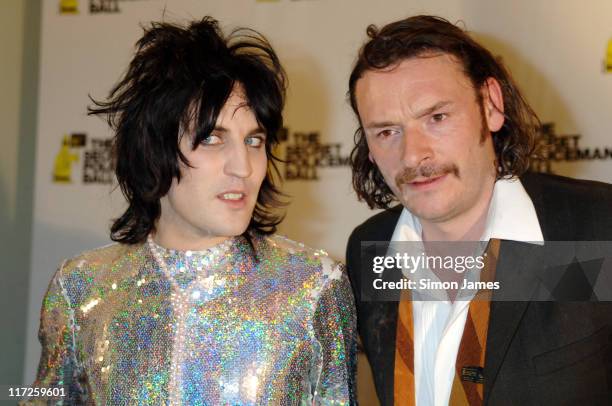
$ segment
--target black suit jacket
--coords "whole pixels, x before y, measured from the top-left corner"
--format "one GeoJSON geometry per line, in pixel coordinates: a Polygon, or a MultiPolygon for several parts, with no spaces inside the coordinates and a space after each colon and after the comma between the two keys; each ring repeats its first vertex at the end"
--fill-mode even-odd
{"type": "MultiPolygon", "coordinates": [[[[484,376],[484,403],[488,405],[612,405],[612,302],[579,302],[493,301],[491,307],[484,376]]],[[[546,241],[612,241],[612,185],[541,174],[527,174],[520,179],[533,202],[546,241]]],[[[390,241],[402,208],[397,206],[372,217],[356,228],[350,236],[347,249],[347,266],[356,298],[359,330],[365,352],[371,365],[377,394],[382,405],[393,405],[394,366],[396,327],[398,302],[361,302],[360,249],[361,241],[390,241]]],[[[537,264],[537,246],[509,241],[502,241],[496,277],[502,279],[516,269],[527,270],[537,264]]]]}

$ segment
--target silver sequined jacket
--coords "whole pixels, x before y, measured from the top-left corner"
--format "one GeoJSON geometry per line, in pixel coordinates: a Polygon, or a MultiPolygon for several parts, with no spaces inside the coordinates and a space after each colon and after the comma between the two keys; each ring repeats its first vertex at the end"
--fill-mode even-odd
{"type": "Polygon", "coordinates": [[[137,245],[115,244],[85,253],[64,262],[52,280],[43,303],[39,336],[43,349],[35,386],[65,385],[67,395],[57,404],[141,405],[343,405],[354,404],[355,342],[355,310],[350,286],[342,265],[331,260],[325,252],[311,249],[283,237],[254,234],[249,241],[239,236],[207,251],[177,251],[164,249],[151,241],[137,245]]]}

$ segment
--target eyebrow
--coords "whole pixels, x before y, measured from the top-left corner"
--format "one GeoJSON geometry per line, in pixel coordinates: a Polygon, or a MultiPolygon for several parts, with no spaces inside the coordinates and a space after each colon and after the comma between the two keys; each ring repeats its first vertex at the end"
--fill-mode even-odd
{"type": "Polygon", "coordinates": [[[387,127],[402,126],[399,124],[394,122],[386,121],[384,122],[373,122],[366,126],[364,126],[364,129],[372,130],[373,129],[378,129],[387,127]]]}
{"type": "MultiPolygon", "coordinates": [[[[266,133],[264,129],[262,127],[258,126],[258,127],[251,129],[246,135],[246,136],[250,136],[258,134],[265,135],[266,133]]],[[[226,133],[230,130],[222,126],[215,126],[213,130],[213,131],[222,133],[226,133]]]]}
{"type": "MultiPolygon", "coordinates": [[[[421,118],[428,115],[449,105],[454,103],[451,101],[440,101],[431,106],[418,111],[415,115],[416,118],[421,118]]],[[[383,128],[387,127],[402,126],[399,123],[390,121],[383,121],[381,122],[373,122],[368,124],[364,126],[364,129],[370,130],[383,128]]]]}
{"type": "Polygon", "coordinates": [[[432,113],[442,108],[452,104],[452,102],[450,101],[440,101],[432,106],[421,110],[416,113],[416,117],[419,118],[423,117],[432,113]]]}

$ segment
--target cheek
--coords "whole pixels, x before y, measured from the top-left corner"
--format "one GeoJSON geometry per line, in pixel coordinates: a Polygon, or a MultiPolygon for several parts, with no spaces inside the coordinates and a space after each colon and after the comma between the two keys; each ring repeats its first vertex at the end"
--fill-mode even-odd
{"type": "Polygon", "coordinates": [[[382,159],[376,162],[380,162],[383,164],[376,164],[378,170],[382,175],[386,183],[396,195],[401,194],[401,192],[397,186],[396,179],[397,175],[403,168],[399,160],[382,159]]]}
{"type": "Polygon", "coordinates": [[[189,162],[191,167],[181,166],[181,177],[180,182],[173,181],[174,194],[178,197],[185,196],[189,199],[204,198],[217,188],[214,187],[218,184],[219,173],[222,173],[222,163],[215,159],[215,155],[209,154],[198,153],[189,155],[189,162]]]}
{"type": "Polygon", "coordinates": [[[376,165],[381,173],[387,178],[393,178],[396,173],[401,169],[402,165],[401,160],[401,156],[393,151],[386,150],[384,151],[377,151],[379,152],[373,155],[376,165]]]}
{"type": "Polygon", "coordinates": [[[201,186],[200,183],[193,180],[199,178],[192,168],[191,170],[182,170],[181,178],[178,183],[175,179],[171,188],[168,194],[170,201],[177,207],[188,208],[191,203],[194,199],[200,199],[202,195],[200,191],[201,186]]]}
{"type": "Polygon", "coordinates": [[[185,177],[190,179],[192,183],[203,184],[213,184],[215,179],[219,179],[219,175],[223,173],[225,162],[226,162],[223,156],[216,151],[208,151],[201,149],[188,156],[191,167],[183,168],[183,173],[185,177]]]}
{"type": "Polygon", "coordinates": [[[368,143],[369,156],[368,157],[372,163],[378,167],[381,171],[391,159],[388,149],[383,148],[380,145],[368,143]]]}
{"type": "Polygon", "coordinates": [[[189,175],[183,174],[179,183],[175,178],[166,196],[168,202],[173,212],[180,216],[184,216],[188,212],[188,208],[194,196],[190,192],[190,188],[189,175]]]}
{"type": "Polygon", "coordinates": [[[268,160],[264,150],[262,154],[258,152],[258,153],[254,155],[252,159],[253,177],[254,182],[260,185],[266,175],[268,166],[268,160]]]}
{"type": "Polygon", "coordinates": [[[455,125],[449,128],[444,137],[440,138],[435,147],[436,155],[441,158],[445,162],[455,163],[459,166],[473,166],[475,160],[478,160],[479,154],[483,153],[480,143],[480,132],[466,131],[466,127],[461,125],[455,125]]]}

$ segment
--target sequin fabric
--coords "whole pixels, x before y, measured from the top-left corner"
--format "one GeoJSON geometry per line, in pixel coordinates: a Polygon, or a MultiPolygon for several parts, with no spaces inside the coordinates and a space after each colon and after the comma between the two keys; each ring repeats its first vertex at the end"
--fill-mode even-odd
{"type": "Polygon", "coordinates": [[[39,336],[43,350],[35,386],[67,385],[70,394],[62,404],[138,405],[354,405],[355,341],[355,310],[350,286],[342,265],[333,261],[322,251],[313,250],[280,236],[264,236],[252,235],[252,246],[244,237],[236,237],[206,251],[178,251],[165,249],[152,242],[132,246],[116,244],[85,253],[64,263],[53,278],[43,303],[39,336]]]}

